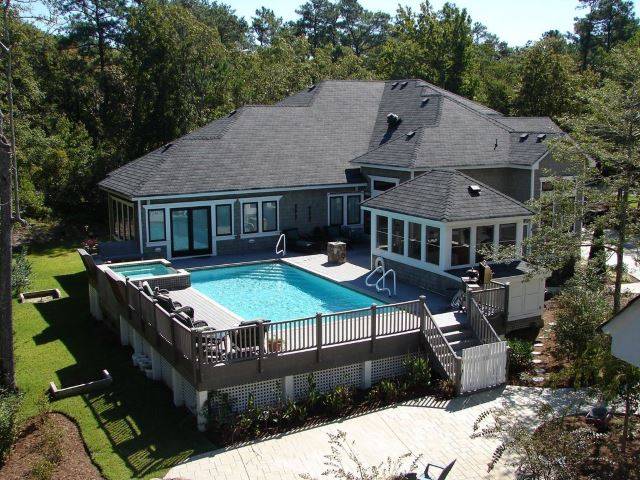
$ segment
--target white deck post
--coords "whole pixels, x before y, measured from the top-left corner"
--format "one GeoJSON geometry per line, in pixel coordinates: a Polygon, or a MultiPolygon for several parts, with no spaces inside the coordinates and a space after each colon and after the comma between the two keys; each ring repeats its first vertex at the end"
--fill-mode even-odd
{"type": "Polygon", "coordinates": [[[121,315],[119,317],[119,323],[120,337],[121,345],[125,346],[129,345],[129,326],[127,322],[124,317],[121,315]]]}
{"type": "Polygon", "coordinates": [[[197,427],[199,431],[205,431],[207,426],[208,414],[207,409],[208,391],[196,391],[196,407],[197,427]]]}
{"type": "Polygon", "coordinates": [[[294,401],[294,377],[291,375],[284,377],[282,384],[283,396],[285,400],[290,401],[294,401]]]}
{"type": "Polygon", "coordinates": [[[161,357],[156,348],[150,347],[151,353],[152,377],[155,381],[161,380],[162,376],[161,363],[161,357]]]}
{"type": "Polygon", "coordinates": [[[368,361],[363,362],[362,377],[361,382],[361,386],[363,389],[367,389],[371,388],[372,384],[372,361],[368,360],[368,361]]]}
{"type": "Polygon", "coordinates": [[[101,321],[103,320],[102,312],[100,306],[100,302],[97,290],[90,283],[88,286],[89,297],[89,301],[90,313],[94,319],[101,321]]]}
{"type": "Polygon", "coordinates": [[[173,394],[173,402],[176,407],[184,405],[184,398],[182,388],[182,379],[180,375],[176,369],[172,367],[172,386],[171,386],[173,394]]]}

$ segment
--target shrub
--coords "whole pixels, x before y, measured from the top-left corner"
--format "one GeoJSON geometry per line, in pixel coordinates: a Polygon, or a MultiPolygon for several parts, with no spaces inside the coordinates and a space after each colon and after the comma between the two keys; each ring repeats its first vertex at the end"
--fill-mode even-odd
{"type": "Polygon", "coordinates": [[[324,404],[331,413],[336,414],[342,413],[348,406],[350,406],[353,400],[353,392],[350,387],[342,386],[336,386],[333,390],[326,394],[324,400],[324,404]]]}
{"type": "Polygon", "coordinates": [[[451,399],[455,397],[456,389],[456,385],[454,381],[450,379],[439,379],[436,385],[437,389],[437,397],[444,399],[451,399]]]}
{"type": "Polygon", "coordinates": [[[528,341],[517,339],[508,340],[509,351],[508,362],[510,375],[517,375],[528,370],[531,367],[533,358],[533,343],[528,341]]]}
{"type": "Polygon", "coordinates": [[[405,377],[407,385],[410,388],[421,386],[428,386],[431,381],[431,373],[429,364],[426,358],[419,356],[407,356],[403,363],[406,372],[405,377]]]}
{"type": "Polygon", "coordinates": [[[29,287],[31,283],[32,266],[27,256],[27,251],[24,247],[18,255],[14,255],[12,263],[11,280],[11,288],[15,295],[21,293],[29,287]]]}
{"type": "Polygon", "coordinates": [[[14,441],[17,430],[17,416],[21,400],[21,395],[15,392],[0,389],[0,464],[14,441]]]}
{"type": "Polygon", "coordinates": [[[284,406],[280,413],[281,418],[283,423],[287,425],[298,425],[304,423],[307,417],[308,413],[307,408],[304,404],[298,403],[292,401],[288,401],[284,406]]]}
{"type": "Polygon", "coordinates": [[[314,379],[313,374],[309,374],[307,378],[308,386],[308,392],[306,401],[309,411],[314,411],[322,404],[323,396],[319,391],[316,384],[314,379]]]}
{"type": "Polygon", "coordinates": [[[610,308],[603,287],[594,281],[595,275],[576,275],[557,299],[558,309],[556,323],[553,327],[558,353],[565,359],[574,360],[582,356],[592,343],[599,335],[598,328],[600,324],[607,320],[610,314],[610,308]]]}

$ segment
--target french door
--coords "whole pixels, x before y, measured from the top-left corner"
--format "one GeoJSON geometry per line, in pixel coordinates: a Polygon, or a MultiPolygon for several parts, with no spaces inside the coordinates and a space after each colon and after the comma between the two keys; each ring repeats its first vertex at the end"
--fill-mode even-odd
{"type": "Polygon", "coordinates": [[[171,236],[172,257],[202,255],[212,254],[211,219],[211,208],[207,206],[205,207],[175,208],[170,210],[171,236]]]}

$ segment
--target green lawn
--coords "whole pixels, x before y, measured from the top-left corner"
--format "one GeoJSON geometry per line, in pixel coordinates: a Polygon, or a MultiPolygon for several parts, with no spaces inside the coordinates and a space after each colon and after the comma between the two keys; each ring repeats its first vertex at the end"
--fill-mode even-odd
{"type": "Polygon", "coordinates": [[[65,413],[76,419],[93,460],[108,479],[146,478],[163,475],[166,469],[192,455],[216,448],[202,435],[196,431],[194,419],[184,410],[172,407],[170,391],[158,382],[149,380],[131,364],[131,349],[120,346],[117,335],[94,321],[89,315],[86,277],[82,264],[75,250],[68,248],[50,248],[31,252],[29,256],[33,264],[33,281],[30,290],[59,287],[63,298],[49,303],[21,305],[14,301],[15,341],[18,385],[25,395],[22,413],[24,418],[38,413],[50,381],[65,386],[98,378],[101,370],[105,368],[113,375],[114,383],[107,391],[51,402],[51,408],[65,413]]]}

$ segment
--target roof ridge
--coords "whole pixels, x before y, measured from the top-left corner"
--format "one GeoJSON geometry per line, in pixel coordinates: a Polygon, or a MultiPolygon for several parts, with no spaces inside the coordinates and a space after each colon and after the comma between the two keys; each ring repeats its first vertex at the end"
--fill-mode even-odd
{"type": "MultiPolygon", "coordinates": [[[[449,173],[449,180],[447,185],[447,189],[446,198],[449,199],[451,198],[451,193],[453,181],[456,171],[451,169],[448,173],[449,173]]],[[[449,211],[452,206],[452,202],[447,200],[443,214],[443,219],[449,220],[450,211],[449,211]]]]}

